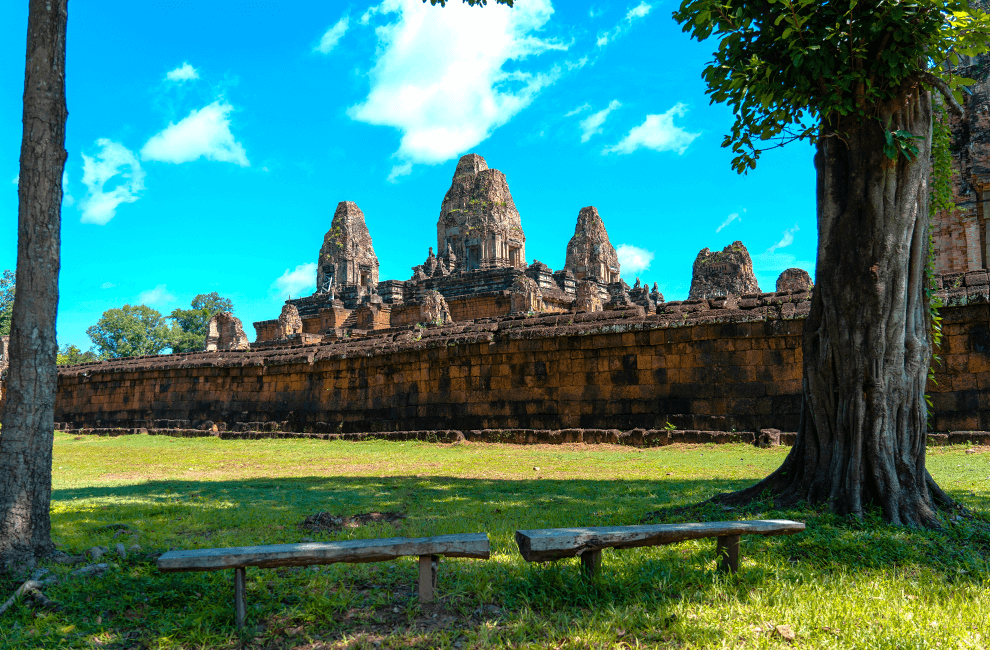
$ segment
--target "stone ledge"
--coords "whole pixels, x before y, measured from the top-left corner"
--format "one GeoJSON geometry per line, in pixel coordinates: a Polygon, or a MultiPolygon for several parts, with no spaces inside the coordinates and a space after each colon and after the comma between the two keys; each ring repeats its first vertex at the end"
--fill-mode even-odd
{"type": "MultiPolygon", "coordinates": [[[[591,444],[613,444],[637,447],[657,447],[675,444],[713,444],[736,443],[756,444],[756,434],[752,432],[731,432],[688,430],[657,430],[635,429],[624,431],[616,429],[575,429],[553,430],[524,429],[449,430],[342,433],[304,433],[270,430],[266,431],[248,430],[214,431],[195,429],[94,428],[66,429],[62,432],[75,435],[117,436],[141,434],[180,437],[217,437],[223,440],[304,439],[356,441],[378,440],[393,441],[419,441],[437,443],[474,442],[527,445],[576,443],[591,444]]],[[[990,445],[990,431],[953,431],[948,433],[928,433],[927,446],[966,445],[990,445]]],[[[781,432],[780,441],[783,446],[793,446],[797,436],[796,432],[781,432]]]]}

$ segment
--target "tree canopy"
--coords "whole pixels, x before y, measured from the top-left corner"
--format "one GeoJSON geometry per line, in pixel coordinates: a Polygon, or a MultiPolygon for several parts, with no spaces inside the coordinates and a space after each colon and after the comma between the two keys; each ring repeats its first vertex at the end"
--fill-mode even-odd
{"type": "Polygon", "coordinates": [[[144,305],[125,306],[105,311],[97,323],[86,330],[101,358],[111,358],[158,354],[172,343],[172,330],[158,311],[144,305]]]}
{"type": "MultiPolygon", "coordinates": [[[[842,129],[821,131],[822,124],[837,126],[841,118],[882,121],[884,104],[900,98],[906,88],[922,83],[943,93],[952,105],[960,99],[959,85],[972,81],[952,74],[953,65],[962,58],[986,51],[990,28],[990,15],[962,0],[886,0],[831,2],[816,0],[684,0],[673,16],[699,42],[713,36],[719,38],[718,48],[703,74],[712,103],[726,103],[735,114],[735,121],[722,146],[731,148],[735,156],[731,166],[740,173],[754,168],[763,150],[801,139],[816,139],[820,134],[842,138],[842,129]]],[[[911,157],[914,152],[912,134],[895,131],[888,135],[888,144],[911,157]]]]}
{"type": "Polygon", "coordinates": [[[174,309],[168,317],[173,323],[173,335],[170,347],[173,352],[187,352],[200,351],[204,349],[208,323],[214,314],[220,311],[233,312],[233,306],[231,300],[221,297],[216,291],[206,294],[199,294],[191,302],[191,309],[174,309]]]}
{"type": "Polygon", "coordinates": [[[83,352],[79,347],[71,344],[66,344],[60,348],[57,354],[57,365],[63,366],[70,365],[75,365],[83,363],[98,361],[99,359],[98,355],[91,350],[83,352]]]}

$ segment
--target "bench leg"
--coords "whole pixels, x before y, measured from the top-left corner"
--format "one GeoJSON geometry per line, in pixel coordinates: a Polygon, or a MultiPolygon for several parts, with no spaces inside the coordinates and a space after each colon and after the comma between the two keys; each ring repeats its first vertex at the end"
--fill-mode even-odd
{"type": "Polygon", "coordinates": [[[436,555],[423,555],[419,557],[419,602],[424,603],[433,602],[437,579],[437,575],[440,556],[436,555]]]}
{"type": "Polygon", "coordinates": [[[600,572],[601,564],[601,550],[587,550],[580,554],[582,569],[582,571],[586,577],[590,578],[595,576],[600,572]]]}
{"type": "Polygon", "coordinates": [[[235,613],[236,626],[239,631],[243,629],[246,616],[245,591],[246,581],[246,569],[243,567],[238,567],[234,569],[235,613]]]}
{"type": "Polygon", "coordinates": [[[739,548],[741,535],[717,536],[717,555],[719,562],[719,571],[726,573],[736,573],[739,568],[739,548]]]}

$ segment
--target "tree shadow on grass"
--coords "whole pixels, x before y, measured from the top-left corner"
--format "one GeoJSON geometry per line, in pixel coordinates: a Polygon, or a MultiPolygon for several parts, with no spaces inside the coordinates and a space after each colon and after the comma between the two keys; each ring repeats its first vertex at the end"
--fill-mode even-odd
{"type": "MultiPolygon", "coordinates": [[[[630,630],[637,616],[663,640],[668,633],[677,638],[719,638],[719,629],[675,619],[672,612],[687,603],[701,608],[733,598],[746,607],[761,589],[841,579],[858,586],[886,575],[907,589],[919,580],[964,588],[985,581],[990,537],[975,522],[954,522],[942,531],[915,531],[884,525],[877,517],[858,522],[837,518],[815,508],[778,510],[758,504],[743,511],[709,505],[692,511],[693,519],[788,518],[807,522],[806,533],[780,537],[743,537],[743,570],[728,579],[715,571],[714,540],[700,540],[667,546],[604,552],[602,573],[593,580],[583,579],[576,559],[529,565],[520,558],[513,539],[515,529],[638,524],[648,512],[701,502],[720,492],[738,489],[747,480],[497,480],[424,476],[364,477],[337,476],[206,481],[151,481],[116,487],[63,488],[53,492],[53,535],[67,551],[78,552],[96,545],[139,544],[147,551],[294,542],[307,538],[326,540],[487,532],[492,542],[492,560],[443,560],[438,581],[438,604],[421,607],[415,600],[416,558],[376,564],[279,569],[248,569],[248,618],[253,632],[277,630],[289,646],[292,626],[305,625],[338,640],[348,635],[387,634],[401,628],[409,634],[448,634],[439,627],[479,629],[489,617],[508,630],[527,630],[526,612],[535,613],[545,634],[565,634],[570,627],[603,611],[630,630]],[[298,527],[305,517],[321,510],[347,516],[372,511],[402,511],[408,515],[397,529],[384,523],[332,533],[312,533],[298,527]]],[[[232,571],[161,574],[151,557],[136,555],[96,579],[67,579],[46,593],[64,605],[64,610],[36,620],[24,607],[10,618],[42,630],[32,643],[62,645],[69,635],[112,629],[124,648],[130,642],[154,645],[157,638],[181,639],[180,644],[209,647],[229,644],[233,638],[232,571]]]]}
{"type": "MultiPolygon", "coordinates": [[[[738,489],[745,480],[537,480],[470,479],[428,476],[358,477],[339,476],[206,481],[152,481],[126,486],[59,489],[54,492],[53,529],[58,540],[76,549],[111,540],[114,531],[100,528],[120,522],[140,531],[138,537],[155,549],[211,547],[297,542],[304,538],[327,540],[396,536],[418,537],[469,532],[487,532],[491,538],[493,554],[509,566],[525,567],[514,542],[515,529],[619,525],[661,522],[643,518],[660,508],[676,513],[680,506],[700,503],[717,493],[738,489]],[[305,517],[321,511],[346,516],[369,512],[400,511],[407,515],[398,528],[382,523],[333,533],[313,533],[298,527],[305,517]]],[[[981,499],[967,498],[976,518],[947,521],[942,531],[921,531],[886,525],[874,513],[859,521],[833,516],[822,507],[775,509],[771,503],[757,503],[744,509],[730,509],[708,503],[663,519],[670,522],[784,518],[805,521],[809,528],[802,534],[780,537],[745,537],[743,552],[757,563],[765,556],[808,564],[824,570],[874,570],[922,565],[958,580],[959,570],[980,572],[990,559],[990,499],[984,494],[981,499]]],[[[613,553],[627,567],[679,555],[678,546],[666,549],[637,549],[613,553]]],[[[529,566],[527,571],[554,576],[558,568],[529,566]]],[[[703,558],[706,570],[714,566],[713,552],[703,558]]],[[[715,545],[712,540],[693,543],[698,548],[715,545]]],[[[560,563],[572,572],[576,560],[560,563]]]]}

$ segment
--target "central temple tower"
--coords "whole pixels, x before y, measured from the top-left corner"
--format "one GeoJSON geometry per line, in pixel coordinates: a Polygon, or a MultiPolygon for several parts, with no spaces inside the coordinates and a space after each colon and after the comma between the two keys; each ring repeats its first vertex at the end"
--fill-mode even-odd
{"type": "Polygon", "coordinates": [[[476,154],[467,154],[459,160],[451,185],[443,200],[437,227],[438,257],[443,258],[451,272],[466,272],[478,269],[513,268],[521,270],[526,269],[525,240],[520,215],[514,203],[504,174],[497,170],[489,169],[484,159],[476,154]]]}

